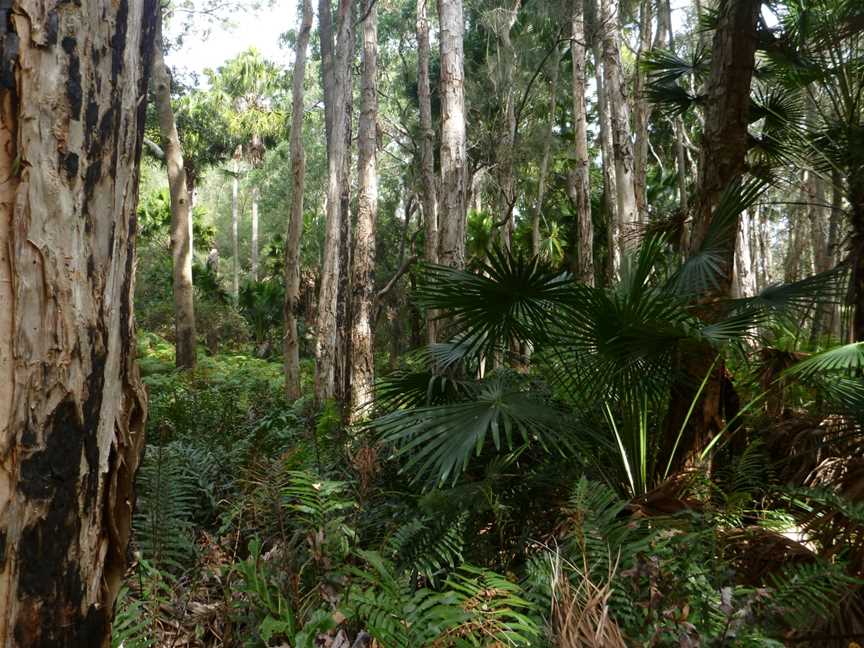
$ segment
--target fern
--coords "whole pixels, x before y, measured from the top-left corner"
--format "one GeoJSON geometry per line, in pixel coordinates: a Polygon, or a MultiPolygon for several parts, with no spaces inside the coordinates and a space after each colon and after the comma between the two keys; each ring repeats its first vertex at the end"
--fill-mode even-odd
{"type": "Polygon", "coordinates": [[[195,554],[192,519],[200,492],[197,480],[189,470],[188,449],[182,445],[170,444],[166,446],[151,447],[145,455],[137,476],[137,506],[133,521],[135,540],[144,557],[158,568],[181,572],[189,565],[195,554]]]}
{"type": "Polygon", "coordinates": [[[413,520],[399,528],[387,543],[390,554],[395,558],[399,567],[403,570],[424,577],[432,586],[441,574],[458,566],[463,560],[462,554],[464,543],[463,536],[467,513],[463,513],[455,520],[425,517],[413,520]]]}
{"type": "Polygon", "coordinates": [[[854,585],[860,586],[861,582],[845,573],[842,566],[821,561],[810,564],[793,565],[783,570],[780,574],[769,577],[771,588],[771,607],[774,613],[781,617],[786,627],[798,630],[804,630],[828,619],[834,614],[850,592],[850,587],[854,585]]]}
{"type": "Polygon", "coordinates": [[[445,592],[436,592],[425,588],[413,591],[410,583],[397,577],[391,565],[375,552],[360,552],[370,569],[353,571],[362,587],[351,589],[347,609],[381,645],[391,648],[494,646],[529,646],[539,635],[538,626],[532,618],[536,608],[523,597],[519,587],[501,576],[487,570],[464,566],[445,582],[445,592]]]}
{"type": "Polygon", "coordinates": [[[128,587],[123,586],[119,592],[115,606],[115,614],[112,629],[111,644],[112,648],[149,648],[154,645],[154,640],[149,631],[149,621],[144,604],[139,600],[131,596],[128,587]]]}

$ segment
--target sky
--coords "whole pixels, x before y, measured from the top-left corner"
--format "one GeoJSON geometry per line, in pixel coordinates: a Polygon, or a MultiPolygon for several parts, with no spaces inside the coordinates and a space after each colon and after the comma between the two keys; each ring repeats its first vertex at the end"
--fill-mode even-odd
{"type": "MultiPolygon", "coordinates": [[[[280,35],[296,27],[296,0],[275,0],[270,7],[236,13],[210,27],[209,34],[192,33],[185,36],[182,47],[168,52],[167,64],[180,72],[202,74],[205,68],[216,68],[229,59],[254,45],[267,59],[280,63],[289,63],[290,53],[279,47],[280,35]]],[[[168,31],[171,38],[176,37],[176,28],[168,31]]]]}

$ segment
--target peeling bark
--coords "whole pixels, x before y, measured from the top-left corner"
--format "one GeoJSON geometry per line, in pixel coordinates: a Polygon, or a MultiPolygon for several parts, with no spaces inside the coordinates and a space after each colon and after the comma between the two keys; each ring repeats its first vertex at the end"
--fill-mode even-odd
{"type": "Polygon", "coordinates": [[[351,391],[350,421],[354,422],[361,419],[368,410],[374,394],[374,345],[373,322],[374,273],[377,211],[378,207],[378,187],[376,153],[378,105],[377,96],[377,8],[372,0],[363,24],[362,98],[358,138],[358,197],[357,220],[355,226],[352,267],[351,391]]]}
{"type": "Polygon", "coordinates": [[[132,305],[138,176],[157,7],[155,2],[96,1],[57,7],[27,0],[15,0],[0,7],[0,55],[9,74],[0,76],[0,431],[0,646],[109,646],[113,604],[121,584],[131,523],[132,487],[144,439],[146,400],[135,361],[132,305]]]}
{"type": "Polygon", "coordinates": [[[464,84],[464,49],[463,45],[464,25],[462,0],[439,0],[440,44],[441,73],[440,88],[442,120],[440,165],[441,169],[441,187],[439,207],[439,220],[440,236],[439,259],[443,265],[460,268],[465,268],[466,190],[466,173],[467,159],[464,84]]]}

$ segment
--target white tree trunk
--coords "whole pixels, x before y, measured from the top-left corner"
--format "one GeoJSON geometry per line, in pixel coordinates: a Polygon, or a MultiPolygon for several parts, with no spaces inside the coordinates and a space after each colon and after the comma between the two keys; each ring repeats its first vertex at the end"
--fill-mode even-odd
{"type": "Polygon", "coordinates": [[[0,630],[0,646],[109,647],[113,606],[125,571],[133,501],[133,482],[144,440],[146,395],[138,376],[133,320],[133,300],[138,174],[157,8],[155,2],[111,2],[99,0],[61,5],[12,0],[0,10],[0,352],[0,630]]]}
{"type": "Polygon", "coordinates": [[[652,107],[644,96],[646,80],[646,75],[641,64],[646,54],[651,50],[653,41],[653,8],[654,0],[641,0],[639,19],[639,47],[637,55],[633,96],[634,114],[634,182],[635,196],[639,218],[643,223],[647,218],[648,211],[647,198],[647,179],[648,153],[650,145],[648,127],[652,111],[652,107]]]}
{"type": "Polygon", "coordinates": [[[259,193],[257,187],[253,187],[251,194],[251,276],[253,282],[257,282],[258,278],[259,254],[259,193]]]}
{"type": "Polygon", "coordinates": [[[466,192],[466,170],[467,160],[464,85],[464,54],[463,41],[464,25],[462,0],[439,0],[440,42],[440,90],[442,119],[440,164],[441,168],[441,189],[439,204],[439,220],[440,236],[439,259],[442,264],[463,269],[465,264],[466,192]]]}
{"type": "Polygon", "coordinates": [[[350,379],[351,383],[351,398],[350,421],[360,420],[367,413],[374,394],[374,342],[373,325],[374,275],[378,186],[376,153],[378,108],[377,93],[377,13],[376,0],[369,0],[373,3],[368,9],[363,25],[362,98],[358,138],[358,202],[352,261],[352,323],[350,379]]]}
{"type": "Polygon", "coordinates": [[[619,28],[619,15],[611,0],[599,0],[599,10],[598,17],[603,29],[603,55],[604,89],[611,130],[615,171],[615,187],[619,224],[617,247],[622,254],[633,239],[633,229],[639,218],[634,187],[634,160],[625,83],[621,67],[618,32],[619,28]]]}
{"type": "MultiPolygon", "coordinates": [[[[338,34],[335,54],[328,72],[326,64],[321,71],[324,76],[325,102],[329,103],[330,126],[327,145],[328,151],[328,175],[324,248],[318,304],[317,323],[315,393],[318,400],[322,401],[337,396],[336,369],[338,346],[337,317],[342,237],[341,198],[346,154],[346,93],[352,92],[348,82],[353,51],[352,0],[340,0],[338,16],[338,34]]],[[[332,34],[322,34],[322,39],[332,40],[332,34]]]]}
{"type": "Polygon", "coordinates": [[[162,27],[163,17],[160,9],[152,64],[154,105],[158,118],[168,176],[171,206],[171,249],[173,269],[173,286],[175,329],[175,364],[181,368],[194,368],[196,361],[196,340],[192,267],[192,223],[187,180],[182,151],[171,101],[171,79],[163,57],[162,27]]]}
{"type": "Polygon", "coordinates": [[[593,228],[590,204],[590,162],[587,139],[587,123],[585,97],[586,84],[585,55],[584,0],[572,0],[571,41],[573,118],[575,153],[575,161],[571,184],[571,195],[576,208],[579,237],[577,252],[578,272],[578,280],[587,285],[594,286],[593,233],[593,228]]]}
{"type": "Polygon", "coordinates": [[[303,0],[302,17],[297,39],[292,85],[292,118],[290,138],[290,150],[292,181],[292,202],[286,237],[285,266],[285,295],[284,312],[285,326],[284,349],[285,395],[293,401],[301,397],[299,355],[299,339],[297,327],[297,320],[300,308],[300,244],[303,227],[303,218],[305,178],[305,156],[303,144],[304,89],[307,53],[313,18],[312,0],[303,0]]]}
{"type": "Polygon", "coordinates": [[[752,297],[757,293],[756,277],[751,250],[751,238],[752,218],[749,212],[745,212],[740,215],[738,232],[736,238],[735,271],[735,296],[741,298],[752,297]]]}
{"type": "Polygon", "coordinates": [[[235,306],[239,300],[239,174],[239,167],[235,160],[232,182],[232,296],[235,306]]]}

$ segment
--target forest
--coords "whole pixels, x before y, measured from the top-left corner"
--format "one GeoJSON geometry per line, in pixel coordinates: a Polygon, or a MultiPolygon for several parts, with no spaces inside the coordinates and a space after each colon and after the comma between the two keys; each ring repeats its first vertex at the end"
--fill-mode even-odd
{"type": "Polygon", "coordinates": [[[864,1],[850,0],[0,0],[0,645],[9,648],[567,648],[816,646],[858,648],[864,643],[864,1]],[[208,60],[192,64],[196,43],[208,60]]]}

